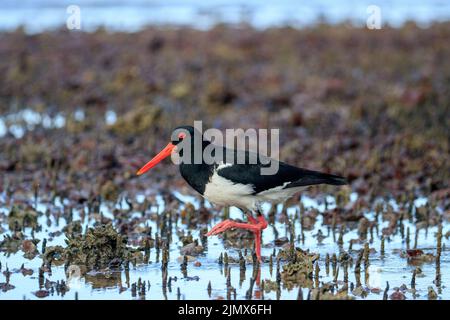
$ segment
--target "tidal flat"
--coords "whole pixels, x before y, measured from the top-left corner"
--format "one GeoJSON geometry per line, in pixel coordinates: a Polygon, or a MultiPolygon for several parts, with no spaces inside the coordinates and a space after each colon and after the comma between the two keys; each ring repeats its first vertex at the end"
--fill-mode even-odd
{"type": "Polygon", "coordinates": [[[210,29],[149,27],[137,32],[113,32],[100,28],[91,32],[71,32],[61,29],[28,35],[23,29],[0,33],[0,189],[0,299],[409,299],[449,299],[450,175],[449,129],[450,109],[450,59],[450,23],[442,22],[422,28],[410,23],[374,32],[345,23],[335,25],[319,24],[301,29],[272,27],[260,31],[246,25],[235,27],[220,24],[210,29]],[[135,171],[167,144],[172,128],[190,123],[202,119],[205,128],[280,128],[280,159],[297,166],[339,174],[349,179],[349,186],[338,188],[312,186],[286,203],[263,206],[269,225],[263,234],[263,262],[259,266],[253,256],[252,234],[232,230],[219,237],[204,237],[208,229],[225,218],[245,219],[238,209],[213,206],[189,189],[170,160],[140,178],[135,171]]]}
{"type": "MultiPolygon", "coordinates": [[[[54,203],[39,202],[36,211],[30,207],[26,210],[36,213],[36,226],[5,233],[1,244],[2,298],[9,299],[286,299],[448,299],[449,272],[448,223],[436,220],[442,213],[441,208],[432,206],[425,198],[417,199],[405,207],[393,202],[378,201],[374,209],[358,209],[364,200],[350,193],[345,211],[337,209],[335,201],[331,196],[318,200],[302,196],[298,206],[267,206],[272,222],[263,234],[263,263],[258,264],[252,256],[253,245],[251,232],[230,231],[219,237],[207,238],[203,235],[209,223],[198,221],[191,222],[191,216],[200,213],[211,222],[222,219],[224,212],[199,204],[196,199],[176,194],[171,200],[156,196],[153,204],[144,205],[142,198],[130,207],[125,200],[114,208],[104,204],[99,205],[101,214],[95,213],[83,205],[68,211],[58,198],[54,203]],[[428,219],[419,221],[421,212],[427,212],[428,219]],[[125,242],[119,234],[126,234],[128,238],[125,242]]],[[[8,210],[2,208],[2,227],[7,229],[11,219],[7,217],[8,210]]],[[[234,219],[243,219],[240,210],[224,211],[234,219]]]]}

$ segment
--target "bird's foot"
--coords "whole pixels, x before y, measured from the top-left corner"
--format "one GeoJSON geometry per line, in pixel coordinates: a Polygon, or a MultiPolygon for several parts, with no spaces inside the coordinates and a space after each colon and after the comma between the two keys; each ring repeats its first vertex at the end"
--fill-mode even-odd
{"type": "Polygon", "coordinates": [[[260,232],[267,227],[268,223],[267,222],[262,215],[257,218],[255,218],[248,214],[249,223],[238,222],[230,219],[225,220],[221,222],[216,225],[206,234],[207,236],[216,235],[224,232],[230,229],[237,228],[249,230],[253,232],[260,232]]]}
{"type": "Polygon", "coordinates": [[[213,227],[206,235],[209,236],[216,235],[224,232],[230,229],[237,228],[249,230],[254,233],[255,237],[255,251],[258,259],[261,263],[261,234],[262,230],[266,228],[268,224],[266,220],[264,219],[263,215],[260,215],[256,218],[247,213],[249,223],[244,223],[238,222],[228,219],[221,222],[213,227]]]}

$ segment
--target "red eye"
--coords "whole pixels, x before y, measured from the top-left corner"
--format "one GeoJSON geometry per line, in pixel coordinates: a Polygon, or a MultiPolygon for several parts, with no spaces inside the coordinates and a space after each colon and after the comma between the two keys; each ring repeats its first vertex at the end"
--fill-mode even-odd
{"type": "Polygon", "coordinates": [[[181,132],[180,134],[179,132],[178,138],[181,139],[185,138],[186,136],[187,135],[183,132],[181,132]]]}

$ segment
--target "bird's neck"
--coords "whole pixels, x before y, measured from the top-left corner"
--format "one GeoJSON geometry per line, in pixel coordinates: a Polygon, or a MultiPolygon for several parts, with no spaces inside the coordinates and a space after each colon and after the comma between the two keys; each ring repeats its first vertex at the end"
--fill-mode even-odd
{"type": "MultiPolygon", "coordinates": [[[[197,160],[195,157],[195,149],[193,143],[191,146],[190,155],[190,159],[185,159],[191,161],[182,161],[180,165],[180,172],[182,176],[187,182],[193,188],[203,195],[205,186],[213,172],[214,166],[206,163],[203,158],[203,153],[206,147],[212,144],[208,141],[203,141],[202,144],[201,157],[197,154],[197,160]]],[[[180,156],[183,156],[183,152],[180,152],[180,156]]]]}

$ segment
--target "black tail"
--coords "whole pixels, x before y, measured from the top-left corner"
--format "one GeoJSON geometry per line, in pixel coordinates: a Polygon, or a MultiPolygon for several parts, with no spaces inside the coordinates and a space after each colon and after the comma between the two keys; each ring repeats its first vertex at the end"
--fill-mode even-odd
{"type": "Polygon", "coordinates": [[[321,184],[336,185],[345,185],[349,182],[344,178],[340,176],[331,174],[308,170],[305,170],[303,177],[293,182],[286,186],[287,188],[294,187],[313,185],[321,184]]]}

